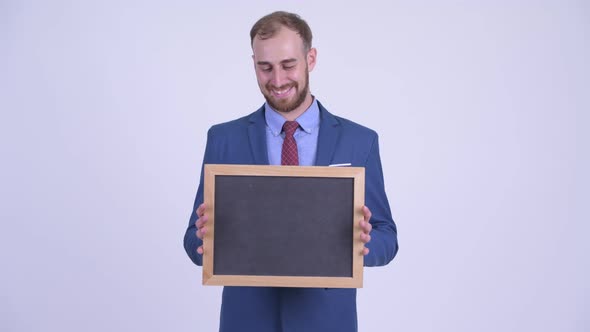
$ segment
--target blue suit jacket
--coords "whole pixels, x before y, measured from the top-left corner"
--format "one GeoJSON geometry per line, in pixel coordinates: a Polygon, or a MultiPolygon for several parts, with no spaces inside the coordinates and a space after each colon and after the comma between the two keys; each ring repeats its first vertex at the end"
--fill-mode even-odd
{"type": "MultiPolygon", "coordinates": [[[[275,288],[271,287],[225,287],[223,291],[220,324],[220,331],[225,332],[243,331],[270,332],[283,331],[327,332],[331,331],[344,332],[357,330],[356,305],[356,289],[275,288]]],[[[327,166],[331,164],[349,163],[353,166],[365,167],[365,204],[373,213],[370,221],[372,225],[371,240],[366,246],[371,251],[364,259],[364,266],[376,266],[385,265],[393,259],[398,249],[396,229],[384,189],[382,168],[380,159],[377,134],[373,131],[350,121],[330,114],[319,102],[320,124],[317,149],[316,166],[327,166]]],[[[256,112],[233,121],[213,126],[209,131],[203,164],[247,164],[264,165],[268,164],[264,107],[260,107],[256,112]]],[[[202,256],[195,251],[203,242],[195,236],[196,209],[203,201],[203,173],[201,169],[201,180],[198,188],[194,207],[184,239],[185,250],[195,264],[202,265],[202,256]]]]}

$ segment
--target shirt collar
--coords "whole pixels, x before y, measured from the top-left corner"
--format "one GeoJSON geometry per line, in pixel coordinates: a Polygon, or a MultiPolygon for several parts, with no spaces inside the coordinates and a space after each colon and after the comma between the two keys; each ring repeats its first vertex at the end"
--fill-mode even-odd
{"type": "MultiPolygon", "coordinates": [[[[295,119],[299,124],[301,129],[307,133],[310,134],[319,127],[320,118],[319,115],[319,107],[316,99],[314,98],[312,103],[308,109],[297,118],[295,119]]],[[[274,136],[280,135],[283,125],[287,121],[284,117],[276,111],[267,103],[265,103],[265,117],[266,123],[268,127],[271,131],[274,136]]]]}

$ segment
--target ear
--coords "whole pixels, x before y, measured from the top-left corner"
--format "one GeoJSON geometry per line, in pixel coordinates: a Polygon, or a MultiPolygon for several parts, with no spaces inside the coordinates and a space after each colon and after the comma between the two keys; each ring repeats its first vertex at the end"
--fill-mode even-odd
{"type": "Polygon", "coordinates": [[[317,51],[315,48],[311,48],[307,53],[307,57],[306,58],[308,67],[308,71],[311,72],[315,66],[317,58],[317,51]]]}

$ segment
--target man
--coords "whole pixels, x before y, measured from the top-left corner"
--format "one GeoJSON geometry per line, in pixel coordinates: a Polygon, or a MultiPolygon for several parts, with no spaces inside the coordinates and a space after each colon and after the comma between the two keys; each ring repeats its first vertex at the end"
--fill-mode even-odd
{"type": "MultiPolygon", "coordinates": [[[[396,229],[385,192],[377,136],[375,132],[345,119],[330,114],[311,93],[309,87],[309,74],[316,64],[317,50],[311,46],[312,34],[308,24],[297,15],[284,12],[276,12],[259,19],[250,32],[254,66],[259,87],[266,100],[265,104],[252,114],[233,121],[213,126],[209,131],[203,164],[289,164],[327,166],[332,164],[349,163],[353,166],[365,167],[365,197],[364,218],[358,222],[362,230],[361,241],[366,245],[363,250],[365,266],[385,265],[393,259],[398,249],[396,229]],[[288,144],[296,144],[295,155],[285,155],[288,144]]],[[[277,288],[269,287],[224,287],[222,299],[220,331],[288,332],[293,331],[320,332],[333,331],[344,332],[357,330],[356,306],[356,289],[277,288]]],[[[202,265],[202,239],[207,230],[207,217],[203,200],[203,173],[201,178],[192,215],[184,239],[185,250],[195,264],[202,265]]]]}

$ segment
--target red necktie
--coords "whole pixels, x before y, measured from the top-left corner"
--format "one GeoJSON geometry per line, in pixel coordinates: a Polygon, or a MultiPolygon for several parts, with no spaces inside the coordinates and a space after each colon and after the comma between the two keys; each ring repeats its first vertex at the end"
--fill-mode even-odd
{"type": "Polygon", "coordinates": [[[282,147],[281,160],[281,165],[299,165],[297,145],[293,135],[299,126],[299,124],[295,121],[286,121],[283,126],[283,131],[285,132],[285,136],[282,147]]]}

